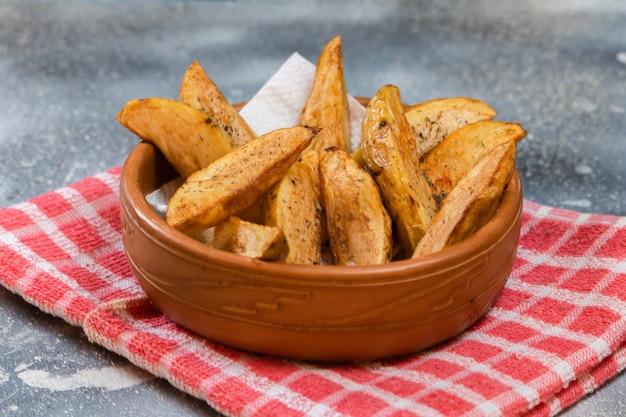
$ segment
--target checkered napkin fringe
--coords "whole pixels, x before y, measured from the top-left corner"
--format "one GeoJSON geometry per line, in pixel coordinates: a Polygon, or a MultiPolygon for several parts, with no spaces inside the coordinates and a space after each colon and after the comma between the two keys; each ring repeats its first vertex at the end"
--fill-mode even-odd
{"type": "Polygon", "coordinates": [[[0,209],[0,283],[39,308],[83,328],[91,340],[123,356],[188,393],[202,399],[222,413],[233,416],[550,416],[558,413],[626,368],[626,217],[592,215],[546,207],[525,200],[520,247],[511,277],[491,311],[465,333],[432,349],[412,355],[381,361],[333,365],[305,363],[249,354],[199,338],[174,324],[154,308],[134,279],[124,257],[120,233],[118,190],[120,167],[11,207],[0,209]]]}

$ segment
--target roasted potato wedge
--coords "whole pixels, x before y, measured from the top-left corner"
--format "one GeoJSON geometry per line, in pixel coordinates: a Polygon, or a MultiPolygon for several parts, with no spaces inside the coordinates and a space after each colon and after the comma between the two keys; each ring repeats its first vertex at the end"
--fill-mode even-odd
{"type": "Polygon", "coordinates": [[[253,202],[284,176],[287,171],[303,150],[309,146],[317,130],[305,127],[293,127],[272,131],[237,148],[203,169],[189,176],[169,200],[166,216],[167,223],[184,232],[189,233],[211,227],[249,207],[253,202]]]}
{"type": "Polygon", "coordinates": [[[510,141],[517,142],[526,136],[526,132],[519,123],[487,120],[474,123],[461,128],[455,131],[422,158],[421,167],[438,194],[444,197],[454,188],[459,181],[476,163],[479,159],[493,148],[510,141]]]}
{"type": "Polygon", "coordinates": [[[135,99],[128,102],[117,115],[117,120],[124,126],[140,138],[152,143],[159,148],[171,165],[181,176],[186,177],[203,168],[235,148],[234,142],[221,128],[217,126],[200,111],[182,102],[163,98],[149,98],[145,99],[135,99]]]}
{"type": "Polygon", "coordinates": [[[136,99],[128,102],[116,116],[119,122],[142,139],[157,146],[180,176],[177,189],[168,202],[165,219],[169,225],[198,240],[220,249],[249,257],[295,264],[369,265],[422,256],[454,244],[470,236],[493,216],[514,170],[516,145],[527,134],[519,123],[492,121],[497,112],[485,102],[467,97],[438,98],[411,105],[403,105],[398,87],[391,85],[382,86],[371,100],[357,99],[366,106],[358,147],[352,144],[349,98],[345,84],[342,38],[336,35],[320,52],[310,90],[297,120],[287,124],[299,126],[275,130],[258,137],[196,60],[187,69],[180,84],[177,101],[161,98],[136,99]]]}
{"type": "Polygon", "coordinates": [[[287,263],[316,265],[321,263],[321,214],[319,172],[319,156],[317,151],[306,151],[301,158],[292,165],[282,179],[268,191],[264,197],[265,224],[278,227],[283,230],[287,242],[288,252],[285,262],[287,263]]]}
{"type": "Polygon", "coordinates": [[[484,120],[490,120],[496,115],[496,111],[485,102],[467,97],[455,97],[451,98],[437,98],[413,105],[405,108],[405,116],[416,134],[416,152],[420,157],[424,155],[446,138],[452,132],[466,125],[484,120]]]}
{"type": "Polygon", "coordinates": [[[285,254],[287,250],[285,236],[283,232],[280,228],[276,227],[261,225],[243,220],[236,216],[229,216],[228,218],[213,227],[191,235],[190,236],[199,241],[215,248],[248,257],[266,260],[276,260],[285,254]]]}
{"type": "Polygon", "coordinates": [[[429,226],[436,209],[436,205],[429,183],[419,168],[419,160],[415,148],[416,144],[414,132],[404,115],[400,92],[396,86],[386,85],[380,89],[368,104],[362,126],[361,154],[367,168],[376,180],[394,225],[405,256],[409,257],[429,226]]]}
{"type": "Polygon", "coordinates": [[[490,220],[495,214],[504,191],[511,179],[515,166],[516,145],[514,141],[508,141],[489,150],[459,182],[443,201],[430,226],[423,238],[418,244],[412,256],[414,258],[439,251],[469,237],[490,220]]]}
{"type": "Polygon", "coordinates": [[[257,137],[256,134],[235,108],[228,101],[223,94],[197,61],[194,61],[188,68],[183,77],[179,91],[179,100],[207,114],[208,118],[230,136],[236,146],[240,146],[257,137]]]}
{"type": "Polygon", "coordinates": [[[301,113],[300,124],[304,126],[310,126],[325,129],[313,141],[310,149],[322,150],[328,147],[338,147],[348,151],[351,147],[350,118],[349,107],[343,68],[342,42],[340,36],[337,36],[325,45],[318,59],[313,87],[309,97],[301,113]]]}
{"type": "Polygon", "coordinates": [[[330,249],[334,265],[369,265],[390,262],[392,253],[392,229],[391,220],[384,205],[375,181],[347,152],[339,148],[326,148],[320,159],[320,173],[322,196],[326,213],[330,249]]]}

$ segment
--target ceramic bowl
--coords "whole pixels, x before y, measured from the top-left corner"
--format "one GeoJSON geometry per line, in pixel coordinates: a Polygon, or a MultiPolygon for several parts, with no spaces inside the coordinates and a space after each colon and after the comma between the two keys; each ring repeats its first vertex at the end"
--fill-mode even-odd
{"type": "Polygon", "coordinates": [[[148,296],[163,313],[182,326],[208,339],[251,352],[288,358],[319,361],[344,361],[380,359],[419,351],[458,335],[482,317],[493,304],[511,272],[518,244],[522,209],[522,187],[516,171],[494,218],[471,237],[451,247],[420,259],[399,261],[373,266],[291,265],[255,260],[215,249],[198,242],[169,226],[149,205],[145,196],[177,175],[158,150],[148,143],[140,143],[133,149],[123,167],[120,190],[123,245],[133,273],[148,296]]]}

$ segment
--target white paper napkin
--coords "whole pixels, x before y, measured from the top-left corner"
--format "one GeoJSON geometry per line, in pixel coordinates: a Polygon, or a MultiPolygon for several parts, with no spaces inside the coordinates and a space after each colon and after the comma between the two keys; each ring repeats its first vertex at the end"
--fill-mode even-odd
{"type": "MultiPolygon", "coordinates": [[[[259,136],[276,129],[297,126],[303,108],[312,90],[316,66],[297,53],[294,53],[240,111],[241,115],[255,132],[259,136]]],[[[176,179],[145,196],[148,202],[158,214],[164,217],[169,199],[181,183],[181,179],[176,179]]],[[[366,108],[350,95],[349,97],[352,151],[360,143],[361,131],[361,125],[366,108]]]]}
{"type": "MultiPolygon", "coordinates": [[[[240,112],[242,116],[258,135],[262,135],[276,129],[297,126],[303,108],[312,90],[315,74],[315,65],[297,53],[294,53],[253,97],[240,112]]],[[[360,143],[361,131],[361,124],[366,109],[355,99],[349,96],[349,103],[351,126],[351,140],[353,148],[360,143]]]]}

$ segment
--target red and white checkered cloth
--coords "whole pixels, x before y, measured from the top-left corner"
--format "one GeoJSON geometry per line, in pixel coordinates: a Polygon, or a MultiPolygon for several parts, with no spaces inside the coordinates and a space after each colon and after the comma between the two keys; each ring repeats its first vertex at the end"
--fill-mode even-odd
{"type": "Polygon", "coordinates": [[[515,416],[543,416],[554,415],[626,368],[626,217],[591,215],[546,207],[525,200],[519,254],[508,283],[490,312],[467,332],[435,348],[412,355],[382,361],[339,365],[312,364],[253,355],[204,340],[181,328],[153,308],[134,279],[127,264],[121,243],[118,192],[120,169],[116,168],[12,207],[0,209],[0,283],[39,308],[83,328],[92,341],[124,356],[139,366],[167,380],[180,389],[203,400],[222,413],[233,416],[515,416]]]}

